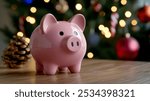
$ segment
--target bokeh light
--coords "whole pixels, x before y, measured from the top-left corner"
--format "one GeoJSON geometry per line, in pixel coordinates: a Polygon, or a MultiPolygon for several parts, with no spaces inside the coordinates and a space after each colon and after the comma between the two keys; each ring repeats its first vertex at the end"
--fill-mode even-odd
{"type": "Polygon", "coordinates": [[[90,59],[94,57],[94,54],[92,52],[88,52],[87,55],[88,58],[90,59]]]}
{"type": "Polygon", "coordinates": [[[36,13],[37,10],[36,7],[31,7],[30,10],[32,13],[36,13]]]}
{"type": "Polygon", "coordinates": [[[111,9],[112,12],[116,12],[117,11],[117,7],[116,6],[112,6],[111,9]]]}
{"type": "Polygon", "coordinates": [[[49,3],[51,1],[49,0],[44,0],[45,3],[49,3]]]}
{"type": "Polygon", "coordinates": [[[28,16],[26,17],[26,21],[32,24],[35,24],[36,20],[34,17],[28,16]]]}
{"type": "Polygon", "coordinates": [[[137,20],[133,19],[131,22],[131,23],[133,26],[137,25],[137,20]]]}
{"type": "Polygon", "coordinates": [[[123,5],[126,5],[127,4],[127,0],[121,0],[121,2],[119,2],[123,5]]]}
{"type": "Polygon", "coordinates": [[[130,11],[126,11],[125,14],[126,17],[129,18],[131,17],[132,13],[130,11]]]}
{"type": "Polygon", "coordinates": [[[128,38],[131,36],[130,33],[126,33],[125,35],[127,39],[128,38]]]}
{"type": "Polygon", "coordinates": [[[109,28],[104,26],[105,25],[99,25],[98,28],[101,32],[106,38],[110,38],[111,36],[111,34],[109,28]]]}
{"type": "Polygon", "coordinates": [[[78,2],[75,6],[76,10],[81,10],[82,9],[82,5],[79,3],[78,2]]]}
{"type": "Polygon", "coordinates": [[[125,27],[126,25],[126,24],[125,20],[121,19],[119,22],[120,27],[125,27]]]}
{"type": "Polygon", "coordinates": [[[100,30],[104,29],[104,25],[99,25],[98,28],[100,30]]]}

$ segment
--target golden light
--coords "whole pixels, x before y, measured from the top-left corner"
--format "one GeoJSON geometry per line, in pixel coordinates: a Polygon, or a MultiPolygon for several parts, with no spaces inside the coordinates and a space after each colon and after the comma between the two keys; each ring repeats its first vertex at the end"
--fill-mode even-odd
{"type": "Polygon", "coordinates": [[[111,34],[112,33],[109,32],[105,33],[105,37],[108,38],[112,37],[111,36],[111,34]]]}
{"type": "Polygon", "coordinates": [[[30,22],[30,16],[27,16],[26,19],[27,22],[30,22]]]}
{"type": "Polygon", "coordinates": [[[120,19],[119,24],[121,27],[125,27],[126,25],[126,24],[125,20],[121,20],[120,19]]]}
{"type": "Polygon", "coordinates": [[[49,3],[51,1],[49,0],[44,0],[45,3],[49,3]]]}
{"type": "Polygon", "coordinates": [[[126,17],[129,18],[131,17],[132,13],[130,11],[126,11],[125,14],[126,17]]]}
{"type": "Polygon", "coordinates": [[[124,5],[128,4],[127,3],[127,0],[121,0],[121,4],[124,5]]]}
{"type": "Polygon", "coordinates": [[[75,7],[77,10],[81,10],[82,9],[82,5],[79,3],[78,2],[75,6],[75,7]]]}
{"type": "Polygon", "coordinates": [[[28,44],[30,41],[30,39],[29,38],[25,38],[25,40],[28,44]]]}
{"type": "Polygon", "coordinates": [[[93,59],[94,55],[92,52],[88,52],[87,55],[87,57],[91,59],[92,57],[93,59]]]}
{"type": "Polygon", "coordinates": [[[34,17],[28,16],[26,17],[26,21],[32,24],[33,24],[37,21],[36,20],[34,17]]]}
{"type": "Polygon", "coordinates": [[[137,25],[137,20],[133,19],[131,22],[131,23],[133,26],[137,25]]]}
{"type": "Polygon", "coordinates": [[[116,12],[117,11],[117,7],[116,6],[112,6],[111,9],[112,12],[116,12]]]}
{"type": "Polygon", "coordinates": [[[30,10],[32,13],[36,13],[37,10],[36,7],[31,7],[30,10]]]}
{"type": "Polygon", "coordinates": [[[30,23],[33,24],[36,22],[35,18],[33,17],[30,18],[30,23]]]}
{"type": "Polygon", "coordinates": [[[104,29],[104,25],[99,25],[98,28],[100,30],[104,29]]]}
{"type": "Polygon", "coordinates": [[[111,34],[108,27],[104,27],[103,25],[99,25],[100,29],[102,33],[106,38],[110,38],[111,36],[111,34]]]}
{"type": "Polygon", "coordinates": [[[103,32],[106,38],[110,38],[111,36],[111,34],[108,27],[105,27],[103,30],[103,32]]]}
{"type": "Polygon", "coordinates": [[[109,32],[109,28],[107,27],[106,26],[104,30],[107,32],[109,32]]]}
{"type": "Polygon", "coordinates": [[[23,32],[19,32],[18,31],[17,36],[23,37],[23,32]]]}

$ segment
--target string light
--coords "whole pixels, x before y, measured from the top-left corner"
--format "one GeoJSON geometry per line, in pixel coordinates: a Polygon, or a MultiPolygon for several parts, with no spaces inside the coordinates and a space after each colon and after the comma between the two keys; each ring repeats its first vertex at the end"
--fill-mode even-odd
{"type": "Polygon", "coordinates": [[[30,10],[32,13],[36,13],[37,10],[36,7],[31,7],[30,10]]]}
{"type": "Polygon", "coordinates": [[[92,52],[88,52],[87,55],[88,58],[90,59],[94,57],[94,54],[92,52]]]}
{"type": "Polygon", "coordinates": [[[98,28],[106,38],[110,38],[111,36],[111,34],[108,27],[106,27],[103,25],[99,25],[98,28]]]}
{"type": "Polygon", "coordinates": [[[31,17],[30,19],[30,23],[33,24],[36,22],[35,18],[31,17]]]}
{"type": "Polygon", "coordinates": [[[105,25],[99,25],[98,28],[106,38],[110,38],[111,36],[111,34],[109,28],[104,26],[105,25]]]}
{"type": "Polygon", "coordinates": [[[110,38],[111,36],[111,34],[108,27],[104,27],[104,30],[103,28],[102,32],[105,36],[106,38],[110,38]]]}
{"type": "Polygon", "coordinates": [[[121,0],[121,4],[124,5],[128,4],[127,3],[127,0],[121,0]]]}
{"type": "Polygon", "coordinates": [[[51,1],[49,0],[44,0],[45,3],[49,3],[51,1]]]}
{"type": "Polygon", "coordinates": [[[18,31],[17,36],[23,37],[23,32],[19,32],[18,31]]]}
{"type": "Polygon", "coordinates": [[[100,30],[104,29],[104,25],[99,25],[98,28],[100,30]]]}
{"type": "Polygon", "coordinates": [[[119,22],[119,24],[121,27],[125,27],[126,25],[126,24],[125,20],[121,19],[119,22]]]}
{"type": "Polygon", "coordinates": [[[26,21],[32,24],[33,24],[37,21],[36,20],[34,17],[28,16],[26,17],[26,21]]]}
{"type": "Polygon", "coordinates": [[[116,12],[117,11],[117,7],[116,6],[112,6],[111,9],[112,12],[116,12]]]}
{"type": "Polygon", "coordinates": [[[77,10],[81,10],[82,9],[82,5],[79,3],[78,2],[75,6],[75,7],[77,10]]]}
{"type": "Polygon", "coordinates": [[[133,26],[137,25],[137,20],[133,19],[131,22],[131,23],[133,26]]]}
{"type": "Polygon", "coordinates": [[[105,35],[106,38],[110,38],[111,37],[111,33],[109,32],[108,31],[105,35]]]}
{"type": "Polygon", "coordinates": [[[129,18],[131,17],[132,13],[130,11],[126,11],[125,14],[126,17],[129,18]]]}
{"type": "Polygon", "coordinates": [[[30,20],[30,16],[27,16],[26,19],[27,22],[31,21],[30,20]]]}

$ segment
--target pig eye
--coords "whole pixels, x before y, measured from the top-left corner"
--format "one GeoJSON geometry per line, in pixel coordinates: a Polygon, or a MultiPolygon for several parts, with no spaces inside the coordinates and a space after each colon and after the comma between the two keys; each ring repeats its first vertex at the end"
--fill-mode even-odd
{"type": "Polygon", "coordinates": [[[73,32],[75,33],[73,34],[78,35],[78,32],[76,31],[73,32]]]}
{"type": "Polygon", "coordinates": [[[58,33],[62,36],[65,34],[63,33],[65,32],[61,31],[58,33]]]}

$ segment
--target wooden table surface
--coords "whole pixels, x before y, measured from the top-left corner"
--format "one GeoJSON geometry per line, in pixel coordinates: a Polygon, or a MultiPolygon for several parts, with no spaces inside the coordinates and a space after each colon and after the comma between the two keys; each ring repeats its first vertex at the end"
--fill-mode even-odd
{"type": "Polygon", "coordinates": [[[13,84],[31,84],[29,83],[36,84],[34,83],[43,84],[47,83],[50,84],[77,84],[75,83],[84,84],[109,84],[133,84],[133,83],[144,84],[150,83],[150,62],[143,62],[127,61],[107,60],[96,60],[92,59],[88,60],[89,59],[84,59],[82,64],[82,68],[80,73],[71,74],[70,72],[63,73],[59,73],[55,75],[49,76],[51,75],[36,75],[34,61],[32,60],[21,68],[19,69],[11,69],[7,68],[3,65],[0,65],[0,83],[13,84]]]}

